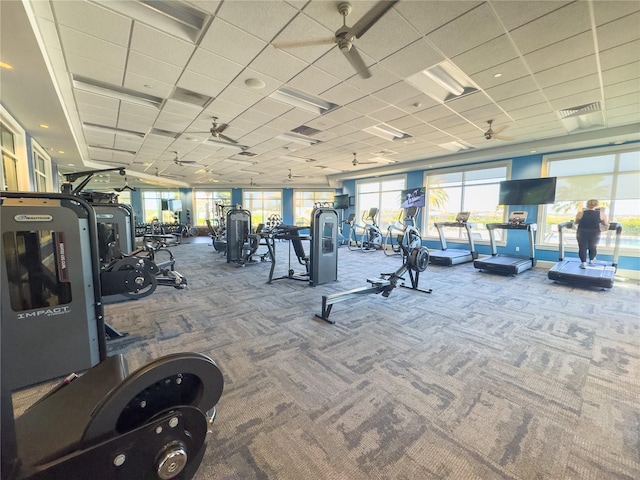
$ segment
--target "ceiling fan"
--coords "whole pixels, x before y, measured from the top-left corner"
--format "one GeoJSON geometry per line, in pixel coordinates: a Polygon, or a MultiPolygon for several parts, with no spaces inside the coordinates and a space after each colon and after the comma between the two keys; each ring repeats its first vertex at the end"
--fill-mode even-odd
{"type": "Polygon", "coordinates": [[[294,178],[307,178],[307,176],[301,175],[293,175],[292,173],[292,169],[288,169],[288,174],[287,178],[290,180],[292,180],[294,178]]]}
{"type": "Polygon", "coordinates": [[[305,41],[291,43],[273,44],[277,48],[300,47],[336,43],[347,59],[361,77],[366,79],[371,77],[371,73],[353,43],[354,39],[359,38],[381,18],[398,0],[382,0],[377,3],[351,27],[346,25],[346,17],[351,13],[352,9],[351,4],[347,2],[342,2],[338,4],[338,11],[343,17],[343,26],[336,31],[334,37],[330,39],[325,39],[305,41]]]}
{"type": "Polygon", "coordinates": [[[353,156],[352,165],[355,166],[369,164],[374,164],[378,162],[368,161],[362,162],[358,161],[356,152],[353,152],[353,156]]]}
{"type": "Polygon", "coordinates": [[[234,144],[238,144],[238,142],[221,133],[228,127],[228,124],[217,124],[218,117],[213,116],[212,119],[212,125],[208,132],[190,132],[193,133],[209,133],[213,137],[221,140],[228,143],[234,144]]]}
{"type": "Polygon", "coordinates": [[[158,167],[155,167],[155,175],[156,177],[175,178],[184,178],[184,175],[177,175],[173,174],[161,173],[160,172],[158,167]]]}
{"type": "Polygon", "coordinates": [[[501,132],[508,128],[508,125],[498,128],[494,130],[492,127],[493,119],[487,121],[489,126],[488,130],[484,132],[484,136],[486,140],[490,140],[494,139],[499,140],[513,140],[513,138],[500,135],[501,132]]]}
{"type": "Polygon", "coordinates": [[[175,156],[173,160],[176,165],[182,166],[185,164],[193,164],[198,163],[195,161],[185,160],[181,160],[179,157],[179,153],[176,151],[174,151],[175,156]]]}

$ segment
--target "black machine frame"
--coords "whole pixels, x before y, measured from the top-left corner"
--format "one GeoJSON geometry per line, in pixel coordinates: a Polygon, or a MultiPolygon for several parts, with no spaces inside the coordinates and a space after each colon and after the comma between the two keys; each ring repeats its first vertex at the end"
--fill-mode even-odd
{"type": "Polygon", "coordinates": [[[430,249],[430,262],[433,264],[451,266],[476,260],[479,254],[475,251],[475,246],[471,230],[472,226],[468,221],[470,214],[469,212],[459,212],[454,222],[435,222],[434,225],[438,233],[441,246],[440,250],[430,249]],[[449,249],[446,241],[444,229],[448,227],[453,228],[465,229],[469,250],[459,249],[449,249]]]}

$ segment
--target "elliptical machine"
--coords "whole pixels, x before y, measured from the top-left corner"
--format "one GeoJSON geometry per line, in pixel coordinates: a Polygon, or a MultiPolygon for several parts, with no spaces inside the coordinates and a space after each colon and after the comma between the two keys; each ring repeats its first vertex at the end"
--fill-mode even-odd
{"type": "Polygon", "coordinates": [[[419,207],[409,207],[401,210],[396,224],[390,224],[387,230],[383,243],[383,252],[388,256],[403,254],[405,250],[401,248],[403,244],[410,249],[422,246],[422,241],[420,232],[416,225],[416,218],[419,213],[419,207]]]}
{"type": "Polygon", "coordinates": [[[379,211],[377,207],[371,207],[368,211],[364,210],[362,216],[363,226],[353,225],[362,229],[362,233],[360,239],[359,248],[364,252],[369,252],[374,251],[383,247],[383,241],[384,237],[381,230],[377,224],[376,218],[379,211]]]}

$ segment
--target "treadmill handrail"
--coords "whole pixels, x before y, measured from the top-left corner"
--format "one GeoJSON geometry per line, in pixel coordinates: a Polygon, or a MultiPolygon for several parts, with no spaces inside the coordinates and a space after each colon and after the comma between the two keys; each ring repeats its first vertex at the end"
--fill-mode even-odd
{"type": "MultiPolygon", "coordinates": [[[[610,222],[608,230],[612,230],[616,232],[614,242],[614,250],[612,260],[612,266],[617,269],[617,265],[619,257],[620,244],[622,231],[622,225],[617,222],[610,222]]],[[[559,261],[563,261],[565,252],[564,247],[564,241],[563,230],[566,228],[573,229],[574,221],[566,221],[559,224],[558,223],[559,244],[559,261]]]]}
{"type": "Polygon", "coordinates": [[[530,253],[529,257],[534,267],[536,263],[535,252],[535,242],[534,233],[537,229],[537,223],[516,223],[518,224],[510,223],[488,223],[486,226],[489,232],[490,239],[491,253],[492,257],[497,255],[497,246],[496,244],[494,230],[498,229],[513,230],[526,230],[528,234],[529,245],[530,249],[529,252],[530,253]]]}
{"type": "Polygon", "coordinates": [[[447,250],[447,243],[445,238],[444,231],[442,227],[454,227],[463,228],[466,230],[470,253],[475,257],[475,247],[474,242],[471,231],[472,225],[467,222],[434,222],[434,225],[438,233],[440,239],[441,247],[442,252],[447,250]]]}

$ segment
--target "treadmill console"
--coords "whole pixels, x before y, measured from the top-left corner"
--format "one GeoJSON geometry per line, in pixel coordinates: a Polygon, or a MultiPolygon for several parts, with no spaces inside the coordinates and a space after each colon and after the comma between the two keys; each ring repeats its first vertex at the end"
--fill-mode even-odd
{"type": "Polygon", "coordinates": [[[468,220],[470,216],[470,212],[459,212],[456,218],[456,222],[459,223],[466,223],[468,220]]]}
{"type": "Polygon", "coordinates": [[[527,216],[527,212],[525,211],[514,211],[510,213],[509,219],[509,223],[512,225],[518,225],[525,224],[526,222],[527,216]]]}

